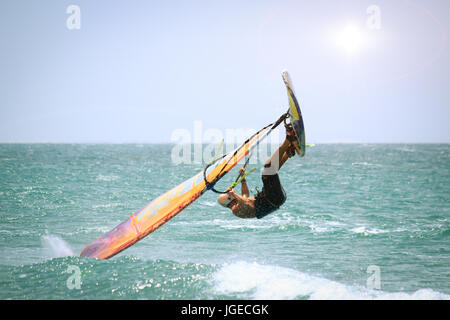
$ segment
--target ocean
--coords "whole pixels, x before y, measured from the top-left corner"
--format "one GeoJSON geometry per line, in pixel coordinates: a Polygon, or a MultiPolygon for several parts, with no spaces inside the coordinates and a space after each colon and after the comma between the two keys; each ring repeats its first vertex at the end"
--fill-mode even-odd
{"type": "MultiPolygon", "coordinates": [[[[0,144],[0,299],[259,299],[446,299],[450,299],[450,144],[321,144],[308,148],[305,158],[291,158],[280,171],[280,178],[287,195],[287,201],[279,210],[260,220],[238,218],[217,203],[217,195],[209,191],[163,226],[133,246],[107,261],[78,256],[85,246],[116,226],[153,199],[197,173],[204,167],[204,163],[188,163],[174,164],[171,160],[173,144],[0,144]]],[[[263,186],[258,170],[247,177],[251,192],[263,186]]],[[[237,167],[217,184],[217,188],[225,189],[237,175],[237,167]]]]}

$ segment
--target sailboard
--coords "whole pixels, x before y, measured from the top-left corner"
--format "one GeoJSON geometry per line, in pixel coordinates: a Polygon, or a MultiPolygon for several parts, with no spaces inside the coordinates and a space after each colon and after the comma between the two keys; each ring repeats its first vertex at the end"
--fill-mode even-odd
{"type": "Polygon", "coordinates": [[[290,121],[293,127],[296,136],[299,143],[298,147],[296,148],[297,154],[302,158],[305,154],[305,132],[302,114],[301,111],[300,106],[296,97],[295,94],[291,79],[287,71],[282,71],[282,77],[284,82],[287,90],[289,102],[289,113],[290,121]]]}

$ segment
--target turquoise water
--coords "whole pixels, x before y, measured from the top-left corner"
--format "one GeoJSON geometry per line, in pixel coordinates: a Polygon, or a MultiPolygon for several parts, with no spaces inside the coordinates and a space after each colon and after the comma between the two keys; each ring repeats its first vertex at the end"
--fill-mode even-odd
{"type": "MultiPolygon", "coordinates": [[[[86,245],[124,220],[132,213],[159,195],[197,173],[204,165],[195,163],[174,165],[171,160],[172,145],[1,144],[0,152],[0,299],[450,299],[450,145],[335,144],[319,145],[308,149],[306,157],[290,159],[279,173],[288,197],[285,205],[276,212],[260,220],[238,218],[217,204],[215,193],[208,192],[169,222],[140,242],[109,260],[80,258],[79,254],[86,245]],[[74,276],[81,281],[74,288],[74,276]]],[[[254,172],[247,179],[252,192],[261,185],[260,176],[254,172]]],[[[226,187],[236,175],[236,169],[219,183],[217,187],[226,187]]]]}

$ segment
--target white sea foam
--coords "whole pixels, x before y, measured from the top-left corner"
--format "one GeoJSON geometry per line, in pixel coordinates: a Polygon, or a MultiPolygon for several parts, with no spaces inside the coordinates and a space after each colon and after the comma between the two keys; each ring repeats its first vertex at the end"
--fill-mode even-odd
{"type": "Polygon", "coordinates": [[[379,164],[375,164],[366,162],[353,162],[352,165],[353,166],[371,167],[381,167],[383,166],[379,164]]]}
{"type": "Polygon", "coordinates": [[[223,229],[231,230],[236,229],[267,229],[287,224],[287,222],[284,223],[277,219],[267,219],[263,221],[254,219],[239,219],[232,217],[232,219],[215,218],[215,219],[195,221],[179,221],[172,223],[175,225],[205,226],[210,227],[215,227],[223,229]]]}
{"type": "Polygon", "coordinates": [[[346,225],[342,223],[337,221],[311,221],[307,223],[309,227],[313,233],[318,233],[333,232],[342,228],[346,225]]]}
{"type": "Polygon", "coordinates": [[[372,228],[370,229],[365,226],[360,226],[358,227],[352,228],[350,231],[354,233],[366,235],[375,234],[385,233],[389,231],[372,228]]]}
{"type": "MultiPolygon", "coordinates": [[[[239,229],[266,230],[275,228],[281,230],[291,227],[303,227],[311,229],[311,231],[315,233],[332,232],[345,227],[346,225],[337,221],[311,221],[293,214],[287,213],[283,213],[280,215],[274,215],[265,219],[260,220],[252,219],[237,219],[233,217],[230,219],[219,218],[195,221],[177,221],[172,224],[177,225],[184,225],[199,226],[216,227],[222,229],[232,230],[239,229]]],[[[226,214],[230,214],[228,211],[226,214]]]]}
{"type": "Polygon", "coordinates": [[[246,299],[273,299],[277,300],[300,299],[304,298],[315,300],[341,300],[380,299],[385,300],[408,299],[417,300],[424,299],[428,300],[441,299],[450,300],[450,296],[430,289],[420,289],[412,293],[402,292],[387,292],[343,284],[338,282],[315,276],[310,275],[293,269],[283,267],[238,261],[233,263],[223,265],[213,276],[214,284],[214,289],[221,294],[226,294],[239,295],[246,299]]]}
{"type": "Polygon", "coordinates": [[[106,209],[118,207],[123,205],[123,203],[117,202],[119,203],[115,203],[99,204],[93,205],[93,209],[106,209]]]}
{"type": "Polygon", "coordinates": [[[111,181],[115,181],[119,179],[119,177],[115,175],[105,175],[99,174],[96,178],[97,181],[105,181],[109,182],[111,181]]]}
{"type": "Polygon", "coordinates": [[[72,249],[69,245],[69,244],[59,237],[51,235],[44,235],[41,239],[42,244],[45,250],[46,255],[50,256],[52,258],[62,257],[69,256],[74,256],[74,253],[72,249]]]}
{"type": "Polygon", "coordinates": [[[310,228],[312,232],[316,233],[320,233],[329,232],[333,230],[334,229],[321,225],[313,224],[313,223],[309,225],[309,229],[310,228]]]}
{"type": "Polygon", "coordinates": [[[209,207],[214,207],[218,205],[219,204],[215,201],[202,201],[198,202],[202,205],[205,205],[209,207]]]}

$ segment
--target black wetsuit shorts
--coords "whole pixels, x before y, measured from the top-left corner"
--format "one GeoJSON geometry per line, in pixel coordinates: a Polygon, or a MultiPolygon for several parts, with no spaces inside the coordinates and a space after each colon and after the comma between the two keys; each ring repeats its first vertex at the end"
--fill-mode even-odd
{"type": "Polygon", "coordinates": [[[286,193],[281,185],[280,180],[278,174],[272,175],[262,175],[263,187],[262,191],[256,194],[255,199],[255,216],[260,219],[278,209],[286,200],[286,193]]]}

